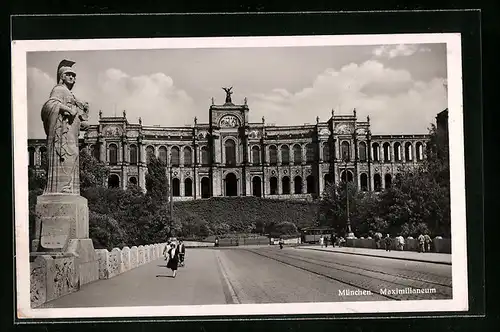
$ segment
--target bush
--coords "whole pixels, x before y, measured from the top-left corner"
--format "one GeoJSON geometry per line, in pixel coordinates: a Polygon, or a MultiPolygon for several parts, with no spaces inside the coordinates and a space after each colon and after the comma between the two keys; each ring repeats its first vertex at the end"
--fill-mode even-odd
{"type": "Polygon", "coordinates": [[[94,247],[96,249],[107,249],[110,251],[116,247],[121,248],[129,244],[126,243],[127,235],[125,231],[116,220],[109,216],[90,211],[89,212],[89,233],[90,237],[93,241],[94,247]]]}

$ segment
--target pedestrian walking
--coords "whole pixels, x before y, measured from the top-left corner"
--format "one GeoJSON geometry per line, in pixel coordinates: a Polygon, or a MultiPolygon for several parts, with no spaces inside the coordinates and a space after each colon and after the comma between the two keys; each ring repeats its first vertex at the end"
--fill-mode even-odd
{"type": "Polygon", "coordinates": [[[324,239],[322,234],[319,239],[319,242],[322,249],[324,245],[324,239]]]}
{"type": "Polygon", "coordinates": [[[179,242],[179,249],[178,247],[179,253],[179,265],[184,267],[185,265],[185,245],[181,239],[179,242]]]}
{"type": "Polygon", "coordinates": [[[214,243],[215,247],[219,247],[219,239],[217,236],[215,239],[215,245],[214,243]]]}
{"type": "Polygon", "coordinates": [[[280,249],[283,249],[283,246],[284,242],[282,238],[280,238],[279,243],[280,249]]]}
{"type": "Polygon", "coordinates": [[[431,244],[432,240],[430,236],[426,233],[425,232],[424,238],[425,244],[425,248],[427,252],[430,252],[431,250],[431,244]]]}
{"type": "Polygon", "coordinates": [[[172,243],[170,250],[168,252],[169,259],[167,264],[167,268],[170,268],[173,272],[173,273],[172,277],[175,278],[178,267],[179,259],[179,253],[177,248],[176,247],[175,243],[172,243]]]}
{"type": "Polygon", "coordinates": [[[385,247],[386,251],[389,251],[389,253],[391,249],[392,239],[391,239],[389,234],[387,234],[384,240],[385,247]]]}
{"type": "Polygon", "coordinates": [[[381,249],[382,234],[380,232],[376,232],[374,235],[375,242],[376,246],[376,249],[381,249]]]}
{"type": "Polygon", "coordinates": [[[401,235],[400,234],[397,238],[398,248],[399,251],[403,251],[404,250],[404,246],[405,242],[404,237],[401,235]]]}
{"type": "Polygon", "coordinates": [[[417,239],[419,244],[419,252],[425,252],[425,238],[423,234],[420,234],[417,239]]]}
{"type": "Polygon", "coordinates": [[[324,239],[325,243],[325,248],[329,247],[328,246],[329,239],[327,235],[325,235],[325,241],[324,239]]]}

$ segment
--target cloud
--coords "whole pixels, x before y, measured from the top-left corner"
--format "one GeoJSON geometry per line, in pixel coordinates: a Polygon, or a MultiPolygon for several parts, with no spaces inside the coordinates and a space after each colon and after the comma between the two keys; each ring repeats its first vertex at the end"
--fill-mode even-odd
{"type": "Polygon", "coordinates": [[[56,79],[38,68],[32,67],[27,68],[27,94],[28,104],[27,102],[28,110],[28,137],[39,138],[44,138],[45,136],[41,119],[41,109],[43,105],[48,99],[52,89],[56,83],[56,79]]]}
{"type": "Polygon", "coordinates": [[[132,76],[118,69],[110,68],[98,75],[98,85],[102,100],[99,104],[100,108],[104,111],[104,116],[116,109],[121,115],[121,111],[125,109],[127,112],[127,116],[131,122],[137,122],[137,118],[141,117],[145,125],[151,125],[161,123],[191,123],[192,119],[195,115],[194,102],[187,92],[176,87],[172,78],[164,73],[155,73],[148,75],[132,76]]]}
{"type": "Polygon", "coordinates": [[[320,121],[326,121],[331,115],[331,110],[335,108],[336,114],[352,114],[352,110],[356,107],[358,119],[363,122],[369,114],[371,120],[373,133],[406,133],[411,134],[426,133],[430,123],[434,121],[435,115],[446,107],[445,91],[442,78],[437,78],[427,81],[415,81],[408,71],[389,68],[376,61],[368,61],[358,65],[352,63],[343,67],[339,70],[329,69],[318,75],[311,85],[293,93],[282,89],[275,89],[266,93],[250,94],[249,105],[252,119],[259,119],[264,115],[267,122],[286,125],[309,123],[314,123],[316,116],[320,116],[320,121]]]}
{"type": "Polygon", "coordinates": [[[393,58],[401,56],[410,56],[418,52],[428,52],[432,51],[428,48],[413,44],[409,45],[410,44],[401,44],[397,45],[384,45],[373,49],[372,54],[377,57],[384,57],[393,58]]]}

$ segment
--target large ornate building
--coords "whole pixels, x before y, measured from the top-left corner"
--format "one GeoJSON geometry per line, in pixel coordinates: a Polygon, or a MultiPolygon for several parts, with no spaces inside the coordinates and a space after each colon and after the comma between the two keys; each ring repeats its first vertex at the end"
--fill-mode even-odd
{"type": "MultiPolygon", "coordinates": [[[[145,188],[148,156],[153,154],[166,163],[171,179],[174,200],[182,200],[206,198],[213,196],[255,196],[285,199],[312,199],[322,194],[327,183],[345,178],[356,183],[361,191],[380,191],[390,186],[394,176],[405,167],[412,167],[424,159],[428,135],[371,135],[369,117],[364,121],[358,121],[355,110],[349,115],[335,115],[333,111],[330,119],[322,123],[317,117],[315,125],[277,126],[266,123],[263,117],[259,123],[249,121],[249,108],[246,101],[241,105],[234,105],[228,92],[225,105],[212,104],[209,109],[209,123],[198,123],[195,117],[193,126],[179,127],[146,126],[139,118],[139,123],[128,123],[125,111],[121,117],[104,117],[99,111],[99,124],[90,126],[80,144],[87,147],[94,157],[107,164],[111,172],[107,185],[125,188],[131,183],[145,188]]],[[[45,139],[30,139],[28,143],[30,165],[39,168],[45,151],[45,139]]]]}

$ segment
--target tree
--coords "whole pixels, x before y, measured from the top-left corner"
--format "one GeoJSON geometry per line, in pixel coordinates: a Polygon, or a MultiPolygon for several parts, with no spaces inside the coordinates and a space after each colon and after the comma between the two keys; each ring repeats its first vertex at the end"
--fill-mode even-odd
{"type": "Polygon", "coordinates": [[[153,155],[149,157],[147,174],[146,175],[146,186],[147,194],[151,196],[160,201],[166,201],[168,198],[169,189],[168,191],[168,179],[166,169],[166,164],[161,160],[153,155]]]}
{"type": "Polygon", "coordinates": [[[104,187],[109,176],[109,169],[104,162],[99,161],[88,153],[87,149],[85,148],[80,150],[79,158],[80,176],[80,189],[84,192],[87,188],[98,187],[104,187]]]}
{"type": "Polygon", "coordinates": [[[337,235],[347,233],[347,194],[348,192],[349,204],[349,214],[351,221],[356,211],[358,195],[357,194],[357,188],[353,182],[341,182],[334,184],[328,184],[325,189],[324,195],[320,203],[320,213],[323,217],[321,226],[329,226],[336,230],[337,235]]]}

